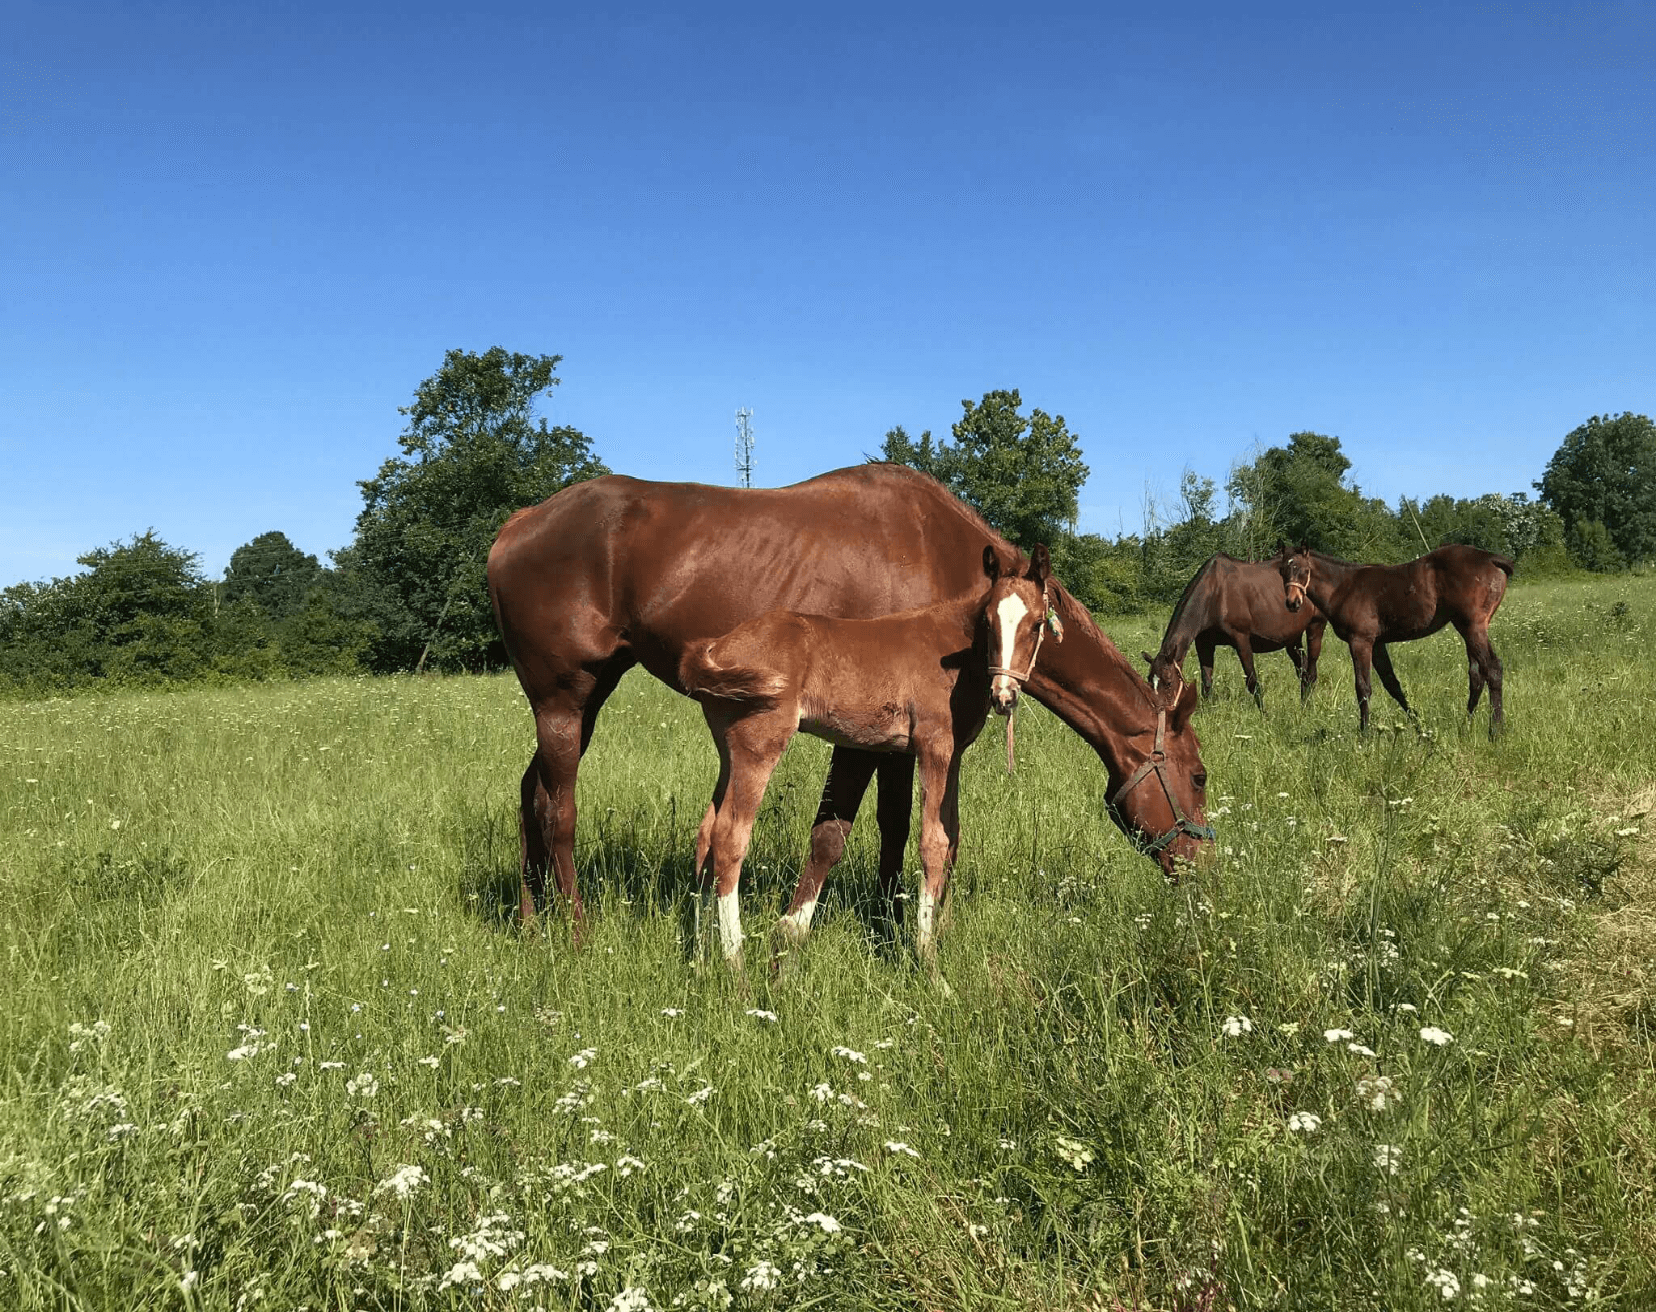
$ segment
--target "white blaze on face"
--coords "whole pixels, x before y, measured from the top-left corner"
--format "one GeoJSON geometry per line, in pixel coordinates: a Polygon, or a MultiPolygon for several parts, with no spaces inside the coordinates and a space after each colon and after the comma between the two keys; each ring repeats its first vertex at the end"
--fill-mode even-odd
{"type": "MultiPolygon", "coordinates": [[[[995,643],[1000,653],[994,664],[1004,668],[1012,669],[1019,623],[1029,614],[1028,607],[1017,593],[1010,593],[997,604],[995,612],[995,643]]],[[[991,690],[993,695],[1001,698],[1016,692],[1016,682],[1007,675],[996,675],[992,681],[991,690]]]]}
{"type": "Polygon", "coordinates": [[[743,938],[739,915],[738,894],[734,891],[717,897],[719,927],[722,950],[727,960],[740,955],[743,938]]]}

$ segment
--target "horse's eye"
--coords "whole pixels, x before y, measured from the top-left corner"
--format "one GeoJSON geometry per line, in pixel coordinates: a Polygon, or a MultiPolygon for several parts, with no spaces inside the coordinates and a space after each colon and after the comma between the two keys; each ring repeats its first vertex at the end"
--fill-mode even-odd
{"type": "Polygon", "coordinates": [[[1205,772],[1198,772],[1192,775],[1192,783],[1196,790],[1200,791],[1205,790],[1207,780],[1207,776],[1205,772]]]}

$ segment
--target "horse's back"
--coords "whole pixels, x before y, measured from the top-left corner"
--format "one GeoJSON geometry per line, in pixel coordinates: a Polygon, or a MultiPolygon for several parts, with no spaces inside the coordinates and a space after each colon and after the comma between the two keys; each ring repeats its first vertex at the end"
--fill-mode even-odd
{"type": "Polygon", "coordinates": [[[717,636],[774,607],[826,615],[879,615],[954,595],[980,574],[983,542],[997,542],[1012,562],[1017,557],[935,480],[902,466],[871,464],[838,470],[780,489],[738,489],[690,483],[658,483],[612,474],[571,486],[508,521],[490,554],[489,583],[502,635],[522,679],[551,686],[574,677],[574,669],[625,654],[677,688],[679,661],[689,642],[717,636]]]}

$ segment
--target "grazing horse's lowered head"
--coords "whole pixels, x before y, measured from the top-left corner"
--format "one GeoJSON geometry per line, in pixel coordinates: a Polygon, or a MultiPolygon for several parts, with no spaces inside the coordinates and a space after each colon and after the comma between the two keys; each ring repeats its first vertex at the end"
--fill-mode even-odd
{"type": "Polygon", "coordinates": [[[1176,878],[1178,861],[1195,863],[1203,851],[1202,844],[1214,841],[1215,831],[1205,820],[1206,771],[1201,761],[1199,743],[1188,723],[1199,701],[1196,686],[1175,673],[1173,682],[1153,691],[1154,720],[1144,732],[1150,739],[1148,754],[1111,794],[1108,811],[1113,821],[1142,852],[1157,862],[1169,878],[1176,878]]]}

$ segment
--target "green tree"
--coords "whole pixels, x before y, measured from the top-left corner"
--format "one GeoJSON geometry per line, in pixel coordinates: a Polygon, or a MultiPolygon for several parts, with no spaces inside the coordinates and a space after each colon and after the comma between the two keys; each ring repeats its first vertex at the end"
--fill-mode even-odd
{"type": "Polygon", "coordinates": [[[1351,463],[1342,452],[1339,438],[1306,431],[1291,434],[1287,446],[1268,448],[1254,462],[1234,468],[1226,489],[1246,522],[1245,537],[1256,551],[1281,539],[1297,545],[1301,542],[1336,555],[1369,560],[1388,560],[1411,554],[1396,519],[1383,502],[1362,496],[1360,489],[1345,482],[1351,463]]]}
{"type": "Polygon", "coordinates": [[[262,534],[235,550],[226,569],[220,599],[232,603],[248,597],[273,619],[282,620],[298,612],[304,604],[307,595],[320,579],[322,568],[316,557],[299,551],[282,532],[273,531],[262,534]]]}
{"type": "Polygon", "coordinates": [[[364,499],[347,567],[359,573],[355,593],[376,616],[377,637],[368,659],[376,669],[413,668],[426,658],[448,667],[476,668],[486,663],[495,638],[484,573],[488,550],[503,521],[517,509],[542,500],[571,483],[609,472],[591,452],[589,439],[573,427],[551,427],[533,414],[536,399],[556,386],[557,355],[528,356],[495,347],[481,354],[451,349],[438,372],[420,384],[412,404],[399,410],[409,421],[398,441],[403,454],[386,460],[376,477],[361,483],[364,499]]]}
{"type": "MultiPolygon", "coordinates": [[[[1543,501],[1562,517],[1573,552],[1578,544],[1600,562],[1610,559],[1600,549],[1599,533],[1584,526],[1595,522],[1601,526],[1620,557],[1627,562],[1644,562],[1656,555],[1656,426],[1647,416],[1626,412],[1613,416],[1594,416],[1568,434],[1548,463],[1541,481],[1535,484],[1543,501]]],[[[1581,560],[1587,568],[1604,568],[1581,560]]]]}
{"type": "Polygon", "coordinates": [[[1088,475],[1076,435],[1069,431],[1064,419],[1034,407],[1027,416],[1019,412],[1022,402],[1018,389],[987,391],[980,402],[962,400],[963,416],[952,426],[953,443],[933,444],[929,430],[915,443],[899,425],[886,433],[882,457],[932,474],[985,517],[991,526],[1026,551],[1044,541],[1058,558],[1076,515],[1079,489],[1088,475]]]}

